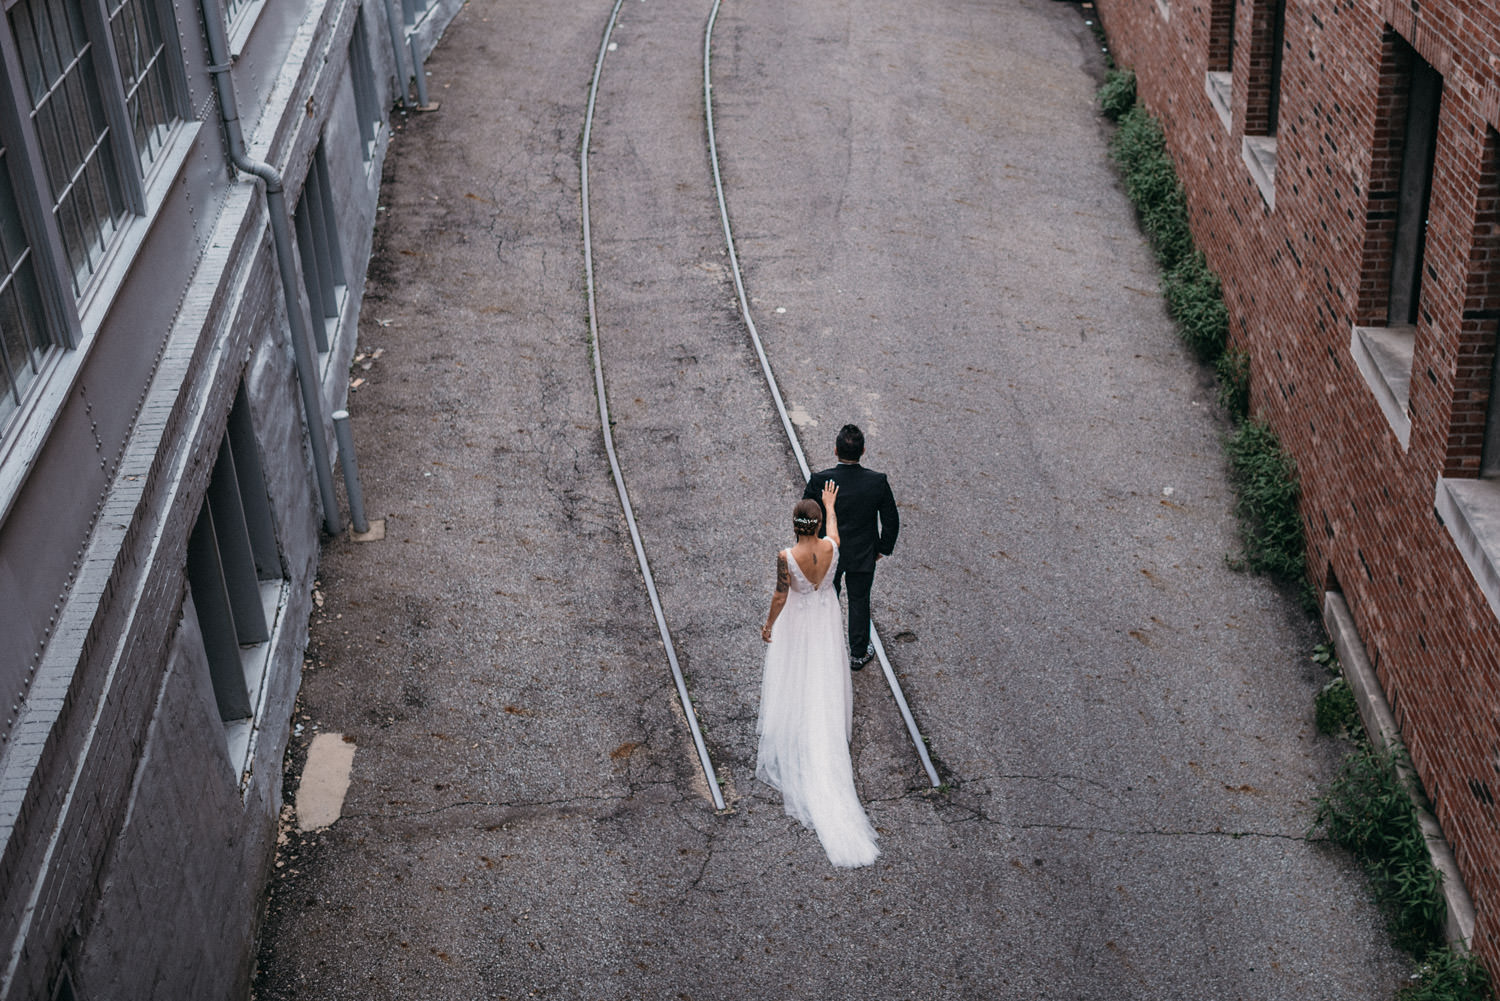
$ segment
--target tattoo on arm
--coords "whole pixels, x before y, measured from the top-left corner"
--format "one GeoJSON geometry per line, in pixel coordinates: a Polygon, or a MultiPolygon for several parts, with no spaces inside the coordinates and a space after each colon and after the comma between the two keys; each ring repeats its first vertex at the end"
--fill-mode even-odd
{"type": "Polygon", "coordinates": [[[785,593],[789,591],[789,569],[787,563],[785,553],[779,553],[777,559],[777,568],[776,585],[775,589],[777,593],[785,593]]]}

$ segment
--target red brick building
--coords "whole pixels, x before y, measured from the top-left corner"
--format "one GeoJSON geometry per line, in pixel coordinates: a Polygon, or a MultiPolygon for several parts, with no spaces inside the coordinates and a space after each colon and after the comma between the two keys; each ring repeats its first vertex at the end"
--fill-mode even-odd
{"type": "Polygon", "coordinates": [[[1478,913],[1474,946],[1500,969],[1500,840],[1495,801],[1500,794],[1500,396],[1495,386],[1500,290],[1500,0],[1096,0],[1116,59],[1136,71],[1140,98],[1162,121],[1187,194],[1196,241],[1223,279],[1233,345],[1251,355],[1253,412],[1270,421],[1299,463],[1312,583],[1342,593],[1462,871],[1478,913]]]}

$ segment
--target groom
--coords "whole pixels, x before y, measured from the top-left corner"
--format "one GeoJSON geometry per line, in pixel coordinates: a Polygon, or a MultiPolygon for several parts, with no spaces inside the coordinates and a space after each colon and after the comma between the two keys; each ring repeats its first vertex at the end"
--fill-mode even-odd
{"type": "Polygon", "coordinates": [[[892,553],[899,530],[899,518],[892,492],[885,475],[865,468],[859,463],[864,451],[864,435],[856,425],[848,424],[839,431],[835,444],[838,465],[813,474],[806,487],[803,498],[819,500],[824,483],[831,480],[839,486],[835,507],[841,539],[838,568],[834,583],[836,591],[846,583],[848,595],[848,632],[852,671],[861,670],[874,654],[869,647],[870,627],[870,597],[877,560],[892,553]]]}

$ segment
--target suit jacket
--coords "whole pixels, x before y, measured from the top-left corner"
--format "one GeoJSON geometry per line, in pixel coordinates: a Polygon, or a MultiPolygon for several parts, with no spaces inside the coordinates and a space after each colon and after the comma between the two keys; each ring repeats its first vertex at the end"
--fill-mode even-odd
{"type": "Polygon", "coordinates": [[[806,487],[803,497],[821,501],[823,484],[830,479],[838,485],[839,491],[835,506],[840,534],[840,568],[846,572],[874,572],[877,553],[886,557],[892,553],[899,530],[899,517],[896,504],[886,476],[857,464],[840,464],[813,474],[806,487]]]}

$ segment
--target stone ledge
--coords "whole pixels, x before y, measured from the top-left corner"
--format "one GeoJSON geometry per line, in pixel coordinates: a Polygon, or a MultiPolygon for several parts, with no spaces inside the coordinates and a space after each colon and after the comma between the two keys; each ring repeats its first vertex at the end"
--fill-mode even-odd
{"type": "MultiPolygon", "coordinates": [[[[1383,750],[1404,748],[1396,722],[1359,636],[1346,602],[1340,593],[1325,592],[1324,623],[1335,646],[1343,674],[1354,694],[1363,725],[1373,744],[1383,750]]],[[[1432,863],[1441,875],[1441,888],[1447,911],[1445,936],[1451,945],[1467,949],[1473,937],[1476,918],[1474,906],[1456,862],[1455,856],[1427,802],[1416,776],[1409,773],[1411,793],[1432,863]]]]}
{"type": "Polygon", "coordinates": [[[1414,352],[1415,328],[1411,326],[1367,327],[1354,326],[1351,331],[1350,353],[1381,408],[1393,432],[1404,450],[1408,448],[1411,428],[1408,410],[1410,377],[1414,352]]]}
{"type": "Polygon", "coordinates": [[[1500,617],[1500,480],[1439,478],[1435,490],[1434,508],[1488,602],[1493,613],[1500,617]]]}
{"type": "Polygon", "coordinates": [[[1242,139],[1242,158],[1258,188],[1267,207],[1273,211],[1275,207],[1275,176],[1277,161],[1277,139],[1273,136],[1247,136],[1242,139]]]}
{"type": "Polygon", "coordinates": [[[1226,131],[1232,133],[1232,74],[1220,71],[1208,71],[1205,76],[1205,90],[1213,107],[1226,131]]]}

